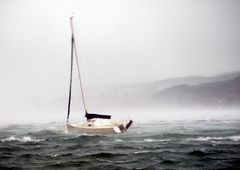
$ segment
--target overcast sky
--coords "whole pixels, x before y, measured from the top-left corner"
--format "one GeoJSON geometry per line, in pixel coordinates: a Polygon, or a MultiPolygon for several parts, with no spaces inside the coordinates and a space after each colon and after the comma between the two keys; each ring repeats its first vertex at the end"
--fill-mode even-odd
{"type": "Polygon", "coordinates": [[[111,0],[82,1],[77,0],[0,0],[0,86],[2,110],[12,108],[21,100],[36,100],[36,102],[55,97],[63,97],[67,95],[70,65],[70,31],[69,18],[74,12],[75,16],[75,23],[76,37],[81,66],[85,83],[89,85],[130,84],[137,82],[156,81],[164,78],[195,75],[213,75],[240,69],[240,1],[236,0],[111,0]]]}

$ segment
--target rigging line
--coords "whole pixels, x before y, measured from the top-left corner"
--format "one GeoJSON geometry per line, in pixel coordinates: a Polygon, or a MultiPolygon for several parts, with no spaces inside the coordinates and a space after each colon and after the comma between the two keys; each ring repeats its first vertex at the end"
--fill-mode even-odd
{"type": "Polygon", "coordinates": [[[73,65],[73,43],[74,41],[73,36],[72,34],[71,41],[71,67],[70,76],[70,80],[69,95],[68,108],[67,121],[68,123],[70,112],[71,107],[70,109],[71,102],[71,95],[72,91],[71,93],[72,89],[72,79],[73,65]]]}
{"type": "Polygon", "coordinates": [[[75,56],[77,66],[78,74],[78,75],[80,86],[82,97],[82,99],[84,107],[85,113],[87,113],[87,109],[86,105],[85,100],[83,89],[80,70],[78,59],[77,50],[75,41],[74,36],[73,21],[72,22],[73,18],[72,16],[70,19],[71,29],[73,37],[73,45],[75,56]]]}

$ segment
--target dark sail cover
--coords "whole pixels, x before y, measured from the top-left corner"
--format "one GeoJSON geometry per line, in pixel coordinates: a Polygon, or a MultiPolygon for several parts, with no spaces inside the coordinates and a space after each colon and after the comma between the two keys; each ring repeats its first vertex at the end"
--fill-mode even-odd
{"type": "Polygon", "coordinates": [[[92,119],[96,118],[105,119],[111,119],[111,115],[104,115],[92,113],[86,113],[85,116],[87,119],[92,119]]]}

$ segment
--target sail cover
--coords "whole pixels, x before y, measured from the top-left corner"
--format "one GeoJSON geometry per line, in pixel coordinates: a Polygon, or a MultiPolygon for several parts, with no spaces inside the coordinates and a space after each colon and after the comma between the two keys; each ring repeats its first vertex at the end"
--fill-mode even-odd
{"type": "Polygon", "coordinates": [[[91,113],[87,113],[86,111],[85,117],[88,119],[100,118],[101,119],[111,119],[111,115],[106,115],[91,113]]]}

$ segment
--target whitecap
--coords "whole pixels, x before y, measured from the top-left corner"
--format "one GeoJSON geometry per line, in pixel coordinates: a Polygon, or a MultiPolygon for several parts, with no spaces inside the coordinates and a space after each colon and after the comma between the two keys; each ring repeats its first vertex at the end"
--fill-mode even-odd
{"type": "Polygon", "coordinates": [[[105,162],[112,163],[113,161],[105,159],[97,159],[98,161],[105,162]]]}
{"type": "Polygon", "coordinates": [[[150,142],[161,142],[170,141],[170,139],[156,139],[146,138],[142,140],[134,140],[129,142],[139,143],[150,142]]]}
{"type": "Polygon", "coordinates": [[[1,139],[1,142],[16,141],[17,139],[17,138],[13,136],[10,137],[1,139]]]}
{"type": "Polygon", "coordinates": [[[114,142],[122,142],[124,140],[119,139],[115,139],[114,142]]]}
{"type": "Polygon", "coordinates": [[[233,141],[239,141],[240,140],[240,136],[230,136],[229,139],[233,141]]]}
{"type": "Polygon", "coordinates": [[[150,151],[144,150],[142,151],[135,151],[134,154],[147,153],[151,152],[150,151]]]}
{"type": "Polygon", "coordinates": [[[54,154],[49,156],[53,157],[58,157],[60,155],[56,154],[54,154]]]}
{"type": "Polygon", "coordinates": [[[191,141],[203,141],[218,140],[226,140],[239,141],[240,140],[240,136],[229,136],[227,137],[204,137],[190,138],[186,140],[191,141]]]}
{"type": "Polygon", "coordinates": [[[26,142],[39,142],[44,140],[42,139],[34,139],[29,136],[24,136],[20,138],[13,136],[12,136],[5,138],[1,139],[1,142],[9,142],[13,141],[26,142]]]}
{"type": "Polygon", "coordinates": [[[191,141],[203,141],[216,140],[222,140],[225,138],[221,137],[198,137],[196,138],[191,138],[186,140],[191,141]]]}
{"type": "Polygon", "coordinates": [[[161,142],[170,141],[170,139],[154,139],[148,138],[150,139],[147,138],[143,140],[146,142],[161,142]]]}
{"type": "Polygon", "coordinates": [[[134,154],[149,153],[151,151],[144,150],[142,151],[135,151],[134,154]]]}

